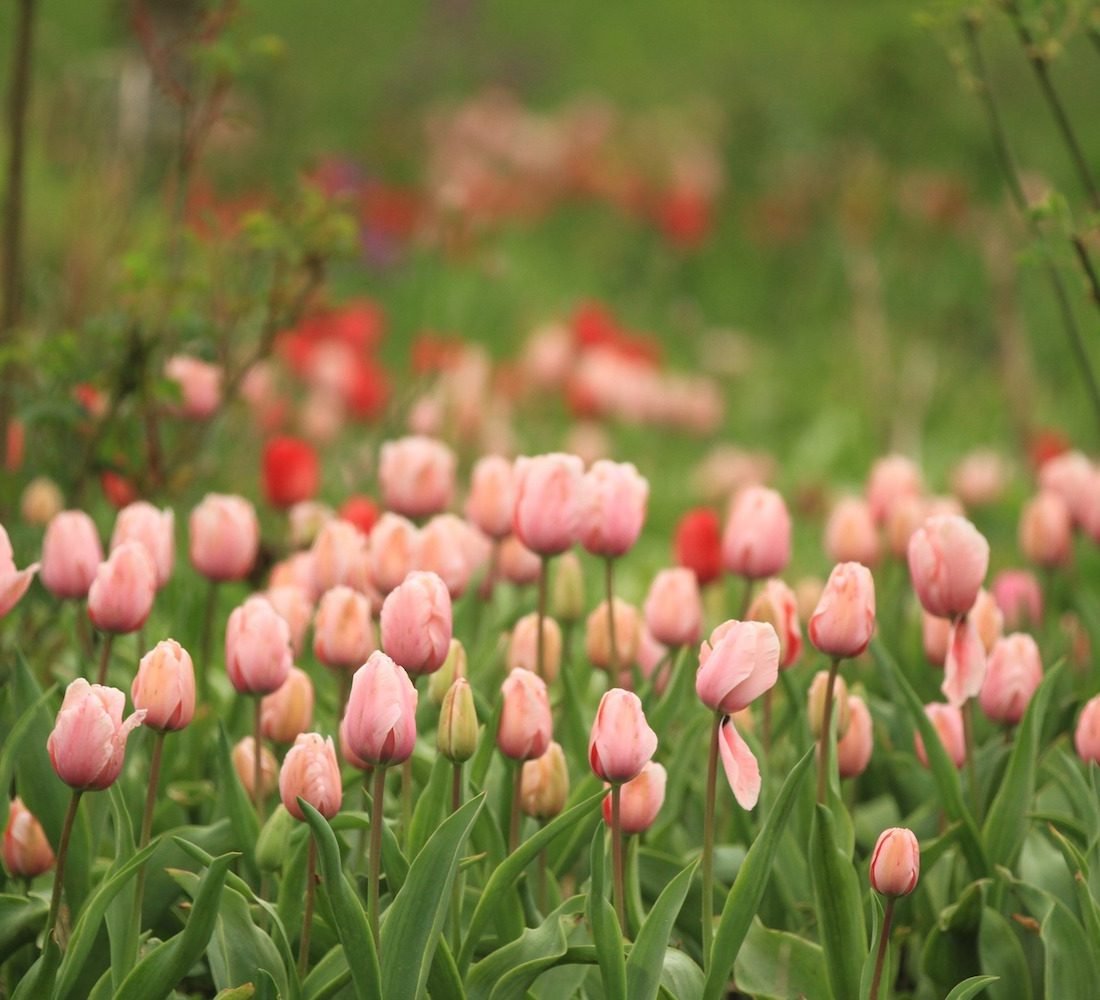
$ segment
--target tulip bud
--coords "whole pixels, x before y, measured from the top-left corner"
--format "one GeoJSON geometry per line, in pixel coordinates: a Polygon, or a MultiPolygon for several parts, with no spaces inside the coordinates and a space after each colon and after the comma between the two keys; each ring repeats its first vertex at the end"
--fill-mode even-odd
{"type": "MultiPolygon", "coordinates": [[[[255,748],[254,737],[249,736],[238,742],[234,747],[231,754],[232,761],[237,777],[249,798],[255,800],[254,788],[255,748]]],[[[261,744],[261,782],[263,799],[268,797],[277,789],[279,768],[276,758],[269,748],[261,744]]]]}
{"type": "Polygon", "coordinates": [[[442,705],[443,701],[455,680],[459,678],[467,678],[467,659],[465,649],[461,641],[452,637],[447,656],[441,668],[429,676],[428,689],[429,700],[438,705],[442,705]]]}
{"type": "Polygon", "coordinates": [[[837,659],[856,657],[865,650],[874,631],[875,621],[875,600],[874,581],[869,569],[861,564],[850,562],[839,564],[832,570],[816,609],[810,619],[808,629],[811,640],[820,651],[837,659]]]}
{"type": "Polygon", "coordinates": [[[777,578],[772,578],[765,583],[751,603],[746,617],[750,620],[768,623],[775,629],[780,643],[779,669],[785,670],[797,662],[802,650],[802,637],[798,614],[798,601],[796,595],[787,584],[777,578]]]}
{"type": "MultiPolygon", "coordinates": [[[[820,671],[815,674],[808,693],[808,716],[812,732],[815,740],[820,740],[824,726],[824,710],[829,671],[820,671]]],[[[835,678],[833,690],[833,715],[836,721],[837,739],[843,738],[850,724],[850,714],[848,690],[843,677],[838,674],[835,678]]]]}
{"type": "Polygon", "coordinates": [[[345,714],[346,744],[354,757],[374,766],[387,766],[403,762],[411,756],[416,742],[416,720],[417,692],[407,673],[383,652],[377,651],[355,672],[345,714]]]}
{"type": "Polygon", "coordinates": [[[920,849],[915,835],[907,828],[891,828],[884,831],[878,838],[871,858],[869,875],[871,887],[882,895],[893,897],[908,895],[917,885],[920,867],[920,849]]]}
{"type": "Polygon", "coordinates": [[[885,532],[888,548],[895,558],[903,560],[907,558],[909,541],[915,532],[922,527],[928,515],[928,502],[922,497],[910,496],[899,499],[889,513],[885,525],[885,532]]]}
{"type": "Polygon", "coordinates": [[[269,590],[284,587],[296,587],[312,598],[314,583],[313,561],[311,551],[293,553],[285,559],[274,564],[269,575],[269,590]]]}
{"type": "Polygon", "coordinates": [[[670,647],[693,646],[699,641],[702,625],[702,606],[698,584],[694,572],[685,568],[661,570],[652,581],[644,606],[645,624],[656,641],[670,647]]]}
{"type": "Polygon", "coordinates": [[[416,571],[386,597],[381,610],[382,647],[393,660],[413,675],[432,673],[442,666],[449,652],[452,635],[452,606],[450,596],[442,580],[434,573],[416,571]]]}
{"type": "Polygon", "coordinates": [[[1019,522],[1018,537],[1020,548],[1026,559],[1042,567],[1051,568],[1064,565],[1070,561],[1072,550],[1072,518],[1068,505],[1057,493],[1046,491],[1031,499],[1022,509],[1019,522]]]}
{"type": "MultiPolygon", "coordinates": [[[[613,612],[612,617],[615,633],[615,667],[621,671],[636,662],[641,623],[640,617],[636,607],[616,597],[613,601],[613,612]]],[[[599,604],[587,618],[585,643],[586,655],[590,662],[599,669],[608,670],[613,667],[608,605],[606,600],[599,604]]]]}
{"type": "Polygon", "coordinates": [[[347,586],[339,585],[326,592],[321,599],[315,616],[313,645],[314,653],[319,661],[330,668],[354,671],[364,663],[377,646],[369,598],[347,586]]]}
{"type": "Polygon", "coordinates": [[[443,443],[424,436],[411,436],[383,443],[380,454],[378,473],[383,502],[388,509],[408,517],[424,517],[443,511],[450,505],[454,491],[455,469],[456,462],[454,453],[443,443]]]}
{"type": "Polygon", "coordinates": [[[866,490],[866,495],[869,511],[877,524],[885,523],[898,503],[908,498],[915,498],[921,495],[923,486],[920,469],[912,460],[902,455],[892,454],[876,460],[869,475],[866,490]]]}
{"type": "Polygon", "coordinates": [[[289,626],[264,597],[254,595],[233,611],[228,620],[225,643],[227,672],[235,689],[241,694],[268,694],[278,689],[285,681],[292,666],[292,657],[289,626]]]}
{"type": "Polygon", "coordinates": [[[535,759],[524,761],[521,775],[520,806],[525,815],[541,820],[547,820],[559,814],[563,809],[569,793],[569,778],[567,765],[561,745],[551,740],[545,753],[535,759]]]}
{"type": "Polygon", "coordinates": [[[337,519],[328,522],[319,532],[311,548],[313,575],[312,593],[316,598],[335,587],[343,585],[360,592],[366,591],[368,576],[367,543],[357,528],[348,522],[337,519]]]}
{"type": "Polygon", "coordinates": [[[290,814],[300,821],[306,819],[297,801],[300,797],[327,819],[331,819],[340,809],[342,802],[342,782],[333,741],[311,732],[298,735],[292,748],[288,751],[279,774],[279,789],[282,803],[290,814]]]}
{"type": "Polygon", "coordinates": [[[1024,627],[1038,625],[1042,619],[1043,604],[1041,589],[1037,580],[1033,574],[1024,570],[1002,570],[994,579],[991,590],[995,600],[1003,615],[1005,627],[1014,630],[1024,627]]]}
{"type": "Polygon", "coordinates": [[[709,508],[699,508],[688,511],[677,524],[674,540],[675,563],[693,571],[701,588],[719,578],[722,572],[722,550],[721,527],[717,514],[709,508]]]}
{"type": "Polygon", "coordinates": [[[197,571],[210,580],[219,581],[242,580],[251,572],[259,549],[259,524],[252,504],[240,496],[207,494],[201,503],[192,510],[189,521],[190,547],[190,560],[197,571]]]}
{"type": "Polygon", "coordinates": [[[832,510],[826,523],[824,543],[825,552],[832,562],[857,562],[869,567],[877,564],[880,554],[880,545],[877,528],[868,504],[859,498],[848,497],[839,501],[832,510]]]}
{"type": "Polygon", "coordinates": [[[863,773],[869,763],[873,747],[873,726],[871,717],[865,701],[857,695],[850,695],[847,700],[850,716],[850,720],[845,733],[838,741],[836,749],[839,775],[842,779],[856,777],[863,773]]]}
{"type": "MultiPolygon", "coordinates": [[[[667,777],[666,769],[658,762],[648,761],[637,776],[621,785],[620,798],[620,824],[623,835],[640,834],[652,826],[664,802],[667,777]]],[[[606,796],[602,803],[603,818],[609,826],[612,821],[612,804],[610,796],[606,796]]]]}
{"type": "Polygon", "coordinates": [[[1083,761],[1100,763],[1100,694],[1090,699],[1083,708],[1075,730],[1074,741],[1076,751],[1083,761]]]}
{"type": "Polygon", "coordinates": [[[573,624],[581,620],[584,614],[585,597],[584,578],[580,561],[575,553],[567,552],[556,560],[550,586],[550,613],[556,619],[566,624],[573,624]]]}
{"type": "Polygon", "coordinates": [[[158,732],[178,731],[186,727],[192,720],[195,709],[195,681],[191,656],[177,641],[170,639],[160,642],[142,657],[131,688],[131,697],[135,708],[146,712],[144,725],[158,732]]]}
{"type": "Polygon", "coordinates": [[[591,731],[589,745],[589,763],[597,777],[611,783],[623,783],[637,776],[656,750],[659,739],[647,722],[640,699],[634,693],[613,687],[603,695],[591,731]]]}
{"type": "Polygon", "coordinates": [[[474,465],[471,476],[471,486],[466,505],[466,514],[470,521],[489,537],[498,540],[507,536],[512,530],[512,519],[515,502],[513,463],[500,455],[489,455],[481,458],[474,465]]]}
{"type": "Polygon", "coordinates": [[[502,753],[515,760],[530,760],[543,756],[552,739],[552,718],[545,682],[535,674],[526,670],[518,669],[510,672],[503,682],[502,689],[503,702],[497,735],[497,744],[502,753]]]}
{"type": "Polygon", "coordinates": [[[43,542],[41,568],[41,579],[44,586],[56,597],[64,599],[82,599],[87,596],[103,556],[102,548],[94,522],[85,512],[76,510],[59,512],[48,524],[43,542]]]}
{"type": "Polygon", "coordinates": [[[602,459],[595,462],[582,478],[580,499],[579,540],[586,550],[596,555],[612,558],[625,554],[636,542],[645,519],[649,488],[648,482],[631,463],[617,463],[602,459]]]}
{"type": "MultiPolygon", "coordinates": [[[[538,674],[538,614],[531,613],[522,617],[516,622],[509,639],[506,657],[506,665],[509,670],[524,669],[538,674]]],[[[542,679],[549,684],[555,681],[559,673],[563,644],[561,629],[553,618],[545,617],[543,621],[543,636],[542,679]]]]}
{"type": "Polygon", "coordinates": [[[0,524],[0,618],[5,617],[24,595],[39,567],[38,562],[20,571],[16,569],[13,551],[6,530],[0,524]]]}
{"type": "Polygon", "coordinates": [[[124,542],[114,550],[106,561],[100,564],[88,593],[88,615],[93,624],[102,631],[119,634],[134,632],[143,626],[151,610],[156,593],[156,569],[144,546],[136,542],[124,542]]]}
{"type": "Polygon", "coordinates": [[[48,477],[40,476],[31,480],[23,490],[20,501],[20,510],[23,520],[29,524],[38,526],[45,525],[64,508],[64,497],[56,483],[48,477]]]}
{"type": "Polygon", "coordinates": [[[542,569],[542,561],[539,556],[524,546],[517,536],[511,534],[500,543],[498,551],[498,568],[501,577],[516,586],[530,585],[538,582],[542,569]]]}
{"type": "Polygon", "coordinates": [[[8,821],[3,834],[3,864],[11,876],[32,879],[54,866],[55,856],[39,820],[28,810],[19,797],[15,797],[10,803],[8,821]]]}
{"type": "Polygon", "coordinates": [[[775,684],[778,676],[779,641],[773,627],[768,623],[730,621],[720,624],[701,645],[696,682],[696,694],[709,709],[727,715],[746,707],[775,684]]]}
{"type": "Polygon", "coordinates": [[[437,749],[445,757],[455,763],[461,763],[471,758],[477,749],[479,730],[472,690],[465,677],[457,677],[446,693],[441,709],[437,732],[437,749]]]}
{"type": "Polygon", "coordinates": [[[145,501],[137,501],[123,508],[117,515],[110,545],[112,552],[127,541],[137,542],[145,548],[155,567],[157,589],[163,588],[170,578],[174,567],[175,546],[174,529],[174,512],[169,508],[160,510],[145,501]]]}
{"type": "Polygon", "coordinates": [[[387,594],[400,585],[415,568],[419,560],[420,534],[414,523],[401,516],[393,513],[384,513],[370,532],[367,560],[370,580],[382,593],[387,594]]]}
{"type": "MultiPolygon", "coordinates": [[[[932,723],[949,758],[956,768],[961,768],[965,762],[966,751],[964,725],[960,709],[954,705],[938,703],[925,704],[925,712],[932,723]]],[[[925,767],[929,766],[924,744],[920,734],[916,733],[914,737],[915,751],[918,758],[925,767]]]]}
{"type": "Polygon", "coordinates": [[[791,522],[784,499],[775,491],[761,486],[744,488],[733,498],[722,541],[723,564],[728,572],[750,579],[761,579],[781,573],[790,560],[791,538],[791,522]]]}
{"type": "Polygon", "coordinates": [[[78,790],[101,790],[110,786],[121,773],[127,739],[131,731],[142,723],[146,713],[140,709],[123,721],[125,698],[123,692],[112,687],[90,684],[82,677],[69,684],[53,729],[48,737],[47,749],[54,770],[65,783],[78,790]]]}
{"type": "Polygon", "coordinates": [[[515,466],[515,507],[513,515],[513,530],[525,547],[542,556],[556,555],[571,547],[577,536],[580,518],[580,501],[583,465],[578,456],[557,453],[517,459],[515,466]]]}
{"type": "Polygon", "coordinates": [[[1041,490],[1059,495],[1069,509],[1074,520],[1080,525],[1083,521],[1086,509],[1092,502],[1090,497],[1093,468],[1091,461],[1082,452],[1074,450],[1060,454],[1044,462],[1039,470],[1039,482],[1041,490]]]}
{"type": "Polygon", "coordinates": [[[261,699],[261,729],[263,737],[277,743],[285,744],[293,742],[298,736],[308,730],[313,721],[314,687],[309,675],[299,668],[292,667],[284,683],[276,690],[261,699]]]}
{"type": "Polygon", "coordinates": [[[925,610],[940,617],[951,618],[966,614],[974,604],[988,567],[989,543],[968,520],[960,516],[930,516],[922,528],[915,532],[909,542],[908,561],[912,583],[925,610]]]}
{"type": "Polygon", "coordinates": [[[986,674],[979,696],[979,701],[986,716],[994,721],[1012,725],[1020,721],[1032,696],[1042,680],[1043,670],[1038,647],[1032,636],[1021,633],[1015,633],[996,642],[989,659],[986,674]]]}

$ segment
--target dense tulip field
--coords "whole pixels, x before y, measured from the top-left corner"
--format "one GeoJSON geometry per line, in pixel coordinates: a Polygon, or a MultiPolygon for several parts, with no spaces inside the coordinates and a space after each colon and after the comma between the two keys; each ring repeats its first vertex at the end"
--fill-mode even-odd
{"type": "MultiPolygon", "coordinates": [[[[943,33],[979,120],[1010,197],[972,194],[951,172],[902,172],[855,144],[770,164],[765,190],[741,190],[727,127],[767,157],[766,107],[701,101],[645,108],[584,95],[544,105],[495,86],[412,107],[418,87],[395,70],[386,79],[411,105],[376,119],[368,158],[317,145],[284,176],[240,123],[295,110],[259,80],[295,45],[249,27],[286,11],[136,0],[102,16],[125,45],[84,79],[112,80],[111,102],[95,97],[107,148],[88,146],[79,73],[51,83],[47,67],[94,18],[21,0],[0,17],[9,99],[0,248],[0,1000],[560,1000],[968,1000],[1096,1000],[1100,968],[1100,470],[1087,406],[1100,400],[1090,358],[1099,296],[1094,143],[1076,134],[1061,57],[1100,52],[1100,17],[1090,3],[937,5],[923,20],[943,33]],[[1002,115],[1000,85],[1017,42],[1084,194],[1082,207],[1016,159],[1016,109],[1002,115]],[[848,289],[850,340],[806,318],[833,308],[837,283],[848,289]],[[735,329],[759,283],[775,335],[735,329]],[[1027,246],[1037,279],[1015,280],[1017,249],[1027,246]],[[1026,321],[1037,307],[1043,332],[1027,347],[1026,321]],[[900,300],[917,310],[911,326],[889,314],[900,300]]],[[[472,41],[480,14],[440,3],[423,30],[472,41]]],[[[623,38],[582,4],[593,37],[623,38]]],[[[900,105],[917,76],[884,81],[900,105]]],[[[661,25],[657,4],[639,6],[639,25],[661,25]]],[[[725,66],[700,32],[697,58],[725,66]]]]}

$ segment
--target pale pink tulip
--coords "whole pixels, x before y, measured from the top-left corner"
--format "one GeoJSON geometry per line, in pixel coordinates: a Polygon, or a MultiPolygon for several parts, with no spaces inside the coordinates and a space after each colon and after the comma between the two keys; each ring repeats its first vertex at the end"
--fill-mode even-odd
{"type": "Polygon", "coordinates": [[[73,510],[60,512],[48,524],[43,542],[41,566],[41,579],[44,586],[56,597],[64,599],[82,599],[86,597],[103,557],[103,551],[95,524],[86,512],[73,510]]]}
{"type": "Polygon", "coordinates": [[[470,490],[465,509],[468,519],[490,538],[499,540],[511,533],[513,513],[515,506],[514,467],[512,462],[498,454],[481,457],[473,467],[470,490]]]}
{"type": "Polygon", "coordinates": [[[10,801],[8,820],[3,835],[2,853],[4,865],[10,875],[17,878],[32,879],[53,867],[56,859],[41,823],[26,807],[18,796],[10,801]]]}
{"type": "Polygon", "coordinates": [[[387,596],[381,610],[381,631],[382,647],[390,657],[412,675],[429,674],[439,669],[447,657],[452,636],[452,606],[450,596],[442,580],[434,573],[417,571],[408,575],[404,582],[387,596]]]}
{"type": "Polygon", "coordinates": [[[338,586],[326,592],[319,603],[314,623],[313,651],[318,660],[328,667],[343,670],[354,670],[363,665],[377,647],[370,602],[365,596],[345,586],[338,586]]]}
{"type": "MultiPolygon", "coordinates": [[[[624,835],[640,834],[651,827],[664,803],[667,778],[667,771],[660,763],[648,761],[637,776],[622,785],[620,795],[620,820],[621,830],[624,835]]],[[[609,826],[612,821],[612,804],[610,796],[606,796],[602,803],[604,820],[609,826]]]]}
{"type": "Polygon", "coordinates": [[[455,483],[455,456],[451,449],[438,440],[421,436],[411,436],[384,443],[381,448],[378,471],[380,488],[384,505],[390,510],[408,517],[424,517],[444,511],[452,501],[455,483]]]}
{"type": "Polygon", "coordinates": [[[960,515],[930,516],[922,527],[915,532],[909,542],[908,559],[911,581],[924,608],[938,617],[953,618],[967,613],[974,604],[987,571],[989,559],[989,544],[971,523],[960,515]]]}
{"type": "Polygon", "coordinates": [[[515,466],[515,508],[513,514],[513,531],[525,547],[542,556],[555,555],[568,549],[577,538],[580,525],[583,466],[580,459],[573,455],[556,453],[517,459],[515,466]]]}
{"type": "Polygon", "coordinates": [[[785,502],[779,493],[766,487],[747,487],[736,495],[732,501],[722,540],[723,565],[729,572],[750,579],[761,579],[781,573],[790,560],[791,542],[791,523],[785,502]]]}
{"type": "Polygon", "coordinates": [[[221,404],[222,392],[222,369],[218,366],[187,355],[175,355],[166,362],[164,371],[166,378],[178,385],[181,395],[180,413],[189,419],[200,420],[209,418],[216,412],[221,404]]]}
{"type": "Polygon", "coordinates": [[[312,594],[315,600],[333,587],[344,585],[360,592],[365,592],[368,580],[368,566],[367,543],[359,529],[350,522],[338,518],[325,524],[318,534],[311,548],[313,576],[312,594]]]}
{"type": "Polygon", "coordinates": [[[144,546],[155,566],[158,589],[163,588],[170,578],[174,567],[175,542],[174,535],[174,512],[169,508],[159,510],[151,504],[144,501],[136,501],[121,509],[117,516],[110,544],[112,551],[125,541],[137,542],[144,546]]]}
{"type": "Polygon", "coordinates": [[[252,570],[259,550],[259,525],[253,505],[242,497],[208,493],[203,501],[192,510],[189,521],[190,547],[189,551],[192,564],[199,573],[213,581],[243,580],[252,570]]]}
{"type": "Polygon", "coordinates": [[[842,779],[857,777],[865,771],[873,751],[873,725],[869,710],[864,700],[857,695],[850,695],[848,699],[849,723],[844,735],[838,740],[836,750],[839,775],[842,779]]]}
{"type": "Polygon", "coordinates": [[[53,768],[62,781],[78,790],[102,790],[113,784],[121,772],[127,739],[131,731],[141,724],[146,714],[144,710],[137,710],[124,721],[125,694],[116,688],[90,684],[82,677],[69,684],[54,727],[47,740],[47,749],[53,768]]]}
{"type": "Polygon", "coordinates": [[[293,661],[289,626],[265,597],[254,595],[233,611],[228,620],[225,643],[227,672],[234,687],[241,694],[269,694],[282,686],[290,672],[293,661]]]}
{"type": "Polygon", "coordinates": [[[809,622],[808,630],[811,641],[821,652],[838,659],[859,656],[866,648],[875,629],[875,594],[873,578],[869,569],[860,563],[849,562],[838,564],[831,572],[819,602],[809,622]]]}
{"type": "MultiPolygon", "coordinates": [[[[794,665],[801,655],[803,642],[799,616],[798,598],[789,586],[777,577],[765,582],[752,601],[748,610],[747,619],[771,624],[777,634],[780,644],[779,669],[784,670],[794,665]]],[[[820,597],[819,592],[810,607],[815,607],[820,597]]]]}
{"type": "MultiPolygon", "coordinates": [[[[932,703],[925,705],[925,713],[931,722],[949,758],[956,768],[961,768],[965,761],[966,751],[963,718],[959,708],[950,704],[932,703]]],[[[925,767],[929,766],[924,744],[920,733],[914,733],[914,746],[917,757],[925,767]]]]}
{"type": "Polygon", "coordinates": [[[357,759],[375,766],[387,766],[403,762],[411,756],[415,745],[417,693],[407,673],[383,652],[376,650],[354,676],[345,714],[345,736],[348,748],[357,759]]]}
{"type": "MultiPolygon", "coordinates": [[[[870,514],[876,524],[885,524],[900,501],[918,497],[924,492],[920,468],[909,458],[894,453],[876,460],[869,474],[865,492],[870,514]]],[[[836,561],[847,561],[835,556],[836,561]]]]}
{"type": "Polygon", "coordinates": [[[552,736],[552,718],[546,686],[542,679],[527,669],[515,669],[508,674],[502,686],[502,707],[497,734],[497,744],[502,753],[515,760],[529,760],[541,757],[548,749],[552,736]]]}
{"type": "Polygon", "coordinates": [[[776,683],[779,669],[779,638],[770,623],[730,620],[718,626],[701,646],[696,681],[696,694],[709,709],[727,715],[745,708],[776,683]]]}
{"type": "Polygon", "coordinates": [[[657,748],[658,738],[647,722],[640,699],[634,693],[613,687],[603,695],[595,717],[589,740],[589,763],[597,777],[611,783],[623,783],[635,778],[650,760],[657,748]]]}
{"type": "Polygon", "coordinates": [[[24,595],[41,564],[35,563],[22,570],[16,570],[13,551],[6,529],[0,524],[0,618],[6,616],[24,595]]]}
{"type": "Polygon", "coordinates": [[[870,567],[877,564],[880,554],[880,544],[877,527],[869,504],[859,498],[847,497],[839,501],[831,511],[825,527],[824,549],[829,559],[834,562],[857,562],[870,567]]]}
{"type": "Polygon", "coordinates": [[[304,815],[298,803],[299,798],[308,803],[328,820],[339,812],[342,802],[342,781],[332,738],[323,738],[319,733],[303,733],[298,735],[292,748],[288,751],[279,774],[280,797],[285,808],[298,820],[304,820],[304,815]]]}
{"type": "Polygon", "coordinates": [[[131,698],[135,708],[146,712],[144,724],[151,729],[161,732],[177,731],[186,727],[194,717],[196,696],[194,671],[190,655],[177,641],[170,639],[160,642],[142,657],[131,687],[131,698]]]}
{"type": "Polygon", "coordinates": [[[157,580],[156,568],[145,547],[137,542],[124,542],[114,549],[107,560],[100,564],[88,593],[88,615],[95,627],[105,632],[122,634],[136,631],[142,627],[149,616],[156,593],[157,580]]]}
{"type": "Polygon", "coordinates": [[[588,552],[609,558],[621,556],[631,549],[637,540],[645,519],[649,490],[648,482],[631,463],[617,463],[602,459],[595,462],[583,477],[581,485],[579,528],[579,541],[588,552]]]}
{"type": "Polygon", "coordinates": [[[292,667],[286,679],[278,689],[262,698],[260,703],[261,719],[261,730],[263,737],[276,743],[286,744],[294,741],[299,735],[309,729],[313,720],[314,698],[314,687],[309,675],[299,668],[292,667]]]}
{"type": "Polygon", "coordinates": [[[985,715],[993,721],[1013,725],[1021,720],[1032,697],[1042,680],[1043,670],[1038,646],[1031,636],[1021,633],[1015,633],[997,641],[989,657],[986,674],[979,696],[979,702],[985,715]]]}
{"type": "Polygon", "coordinates": [[[656,641],[670,647],[693,646],[699,641],[702,627],[702,604],[697,579],[693,570],[681,567],[661,570],[652,581],[644,605],[644,615],[647,628],[656,641]]]}
{"type": "Polygon", "coordinates": [[[870,863],[869,877],[872,888],[884,896],[895,897],[907,895],[913,891],[918,882],[920,867],[920,849],[915,835],[907,828],[892,828],[884,831],[877,840],[870,863]]]}
{"type": "Polygon", "coordinates": [[[1021,551],[1027,560],[1045,568],[1053,568],[1066,565],[1070,560],[1072,552],[1072,519],[1069,507],[1059,494],[1045,490],[1025,504],[1021,512],[1018,531],[1018,540],[1021,551]]]}

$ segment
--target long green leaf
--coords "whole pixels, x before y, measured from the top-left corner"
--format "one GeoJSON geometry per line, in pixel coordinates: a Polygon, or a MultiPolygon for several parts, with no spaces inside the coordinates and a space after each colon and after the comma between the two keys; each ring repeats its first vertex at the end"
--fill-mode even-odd
{"type": "Polygon", "coordinates": [[[466,803],[443,822],[417,855],[410,868],[406,881],[385,913],[381,928],[381,961],[383,996],[418,998],[422,996],[444,921],[461,850],[486,797],[482,793],[466,803]]]}
{"type": "Polygon", "coordinates": [[[978,995],[991,984],[997,981],[998,977],[981,975],[972,977],[956,985],[947,996],[945,1000],[967,1000],[978,995]]]}
{"type": "Polygon", "coordinates": [[[26,897],[6,894],[1,894],[0,899],[0,963],[23,945],[34,940],[44,925],[48,910],[48,905],[45,900],[35,896],[26,897]]]}
{"type": "Polygon", "coordinates": [[[444,814],[444,806],[449,800],[449,789],[454,766],[443,754],[438,754],[434,760],[428,782],[418,797],[411,820],[408,837],[408,856],[414,859],[427,841],[432,832],[438,827],[444,814]]]}
{"type": "Polygon", "coordinates": [[[588,896],[587,913],[596,949],[602,979],[604,996],[609,1000],[627,1000],[627,983],[622,931],[614,908],[607,898],[607,863],[606,830],[602,825],[594,834],[591,849],[591,878],[588,896]]]}
{"type": "Polygon", "coordinates": [[[303,1000],[326,1000],[342,989],[351,980],[351,973],[343,945],[337,945],[328,951],[324,957],[311,969],[302,985],[303,1000]]]}
{"type": "Polygon", "coordinates": [[[990,991],[995,1000],[1032,1000],[1032,980],[1025,953],[1015,930],[1001,913],[987,905],[983,908],[978,939],[979,958],[982,970],[999,978],[999,983],[990,991]]]}
{"type": "Polygon", "coordinates": [[[794,934],[765,927],[758,918],[754,918],[735,963],[735,977],[739,990],[748,994],[772,997],[820,997],[825,983],[824,959],[821,948],[815,943],[794,934]]]}
{"type": "Polygon", "coordinates": [[[859,997],[861,972],[867,951],[859,878],[849,856],[838,847],[833,815],[825,805],[817,804],[810,845],[811,872],[818,928],[824,953],[826,974],[834,998],[859,997]]]}
{"type": "MultiPolygon", "coordinates": [[[[137,957],[140,927],[132,918],[134,906],[133,895],[129,900],[117,895],[107,908],[106,919],[110,948],[110,963],[113,989],[118,989],[127,970],[133,967],[137,957]]],[[[135,852],[132,823],[121,788],[117,782],[108,789],[115,831],[115,863],[125,863],[135,852]]]]}
{"type": "Polygon", "coordinates": [[[762,901],[782,835],[795,804],[798,791],[809,769],[814,753],[811,748],[790,771],[761,830],[747,852],[724,904],[712,947],[713,960],[707,970],[703,994],[704,1000],[718,1000],[722,996],[736,957],[762,901]]]}
{"type": "Polygon", "coordinates": [[[628,996],[633,1000],[655,1000],[659,990],[664,959],[670,935],[692,882],[697,862],[693,862],[673,879],[661,893],[641,928],[626,963],[627,985],[628,996]]]}

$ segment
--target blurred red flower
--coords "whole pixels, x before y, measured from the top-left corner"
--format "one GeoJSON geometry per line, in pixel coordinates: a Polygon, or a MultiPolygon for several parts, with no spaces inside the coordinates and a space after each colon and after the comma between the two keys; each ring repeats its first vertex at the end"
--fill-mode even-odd
{"type": "Polygon", "coordinates": [[[263,483],[265,495],[270,503],[278,507],[288,507],[298,502],[312,498],[316,494],[319,483],[319,465],[316,453],[312,446],[302,440],[287,436],[271,438],[263,450],[263,483]]]}
{"type": "Polygon", "coordinates": [[[711,508],[696,508],[687,512],[678,523],[674,538],[674,554],[677,564],[694,570],[700,586],[718,579],[721,574],[721,529],[718,515],[711,508]]]}

